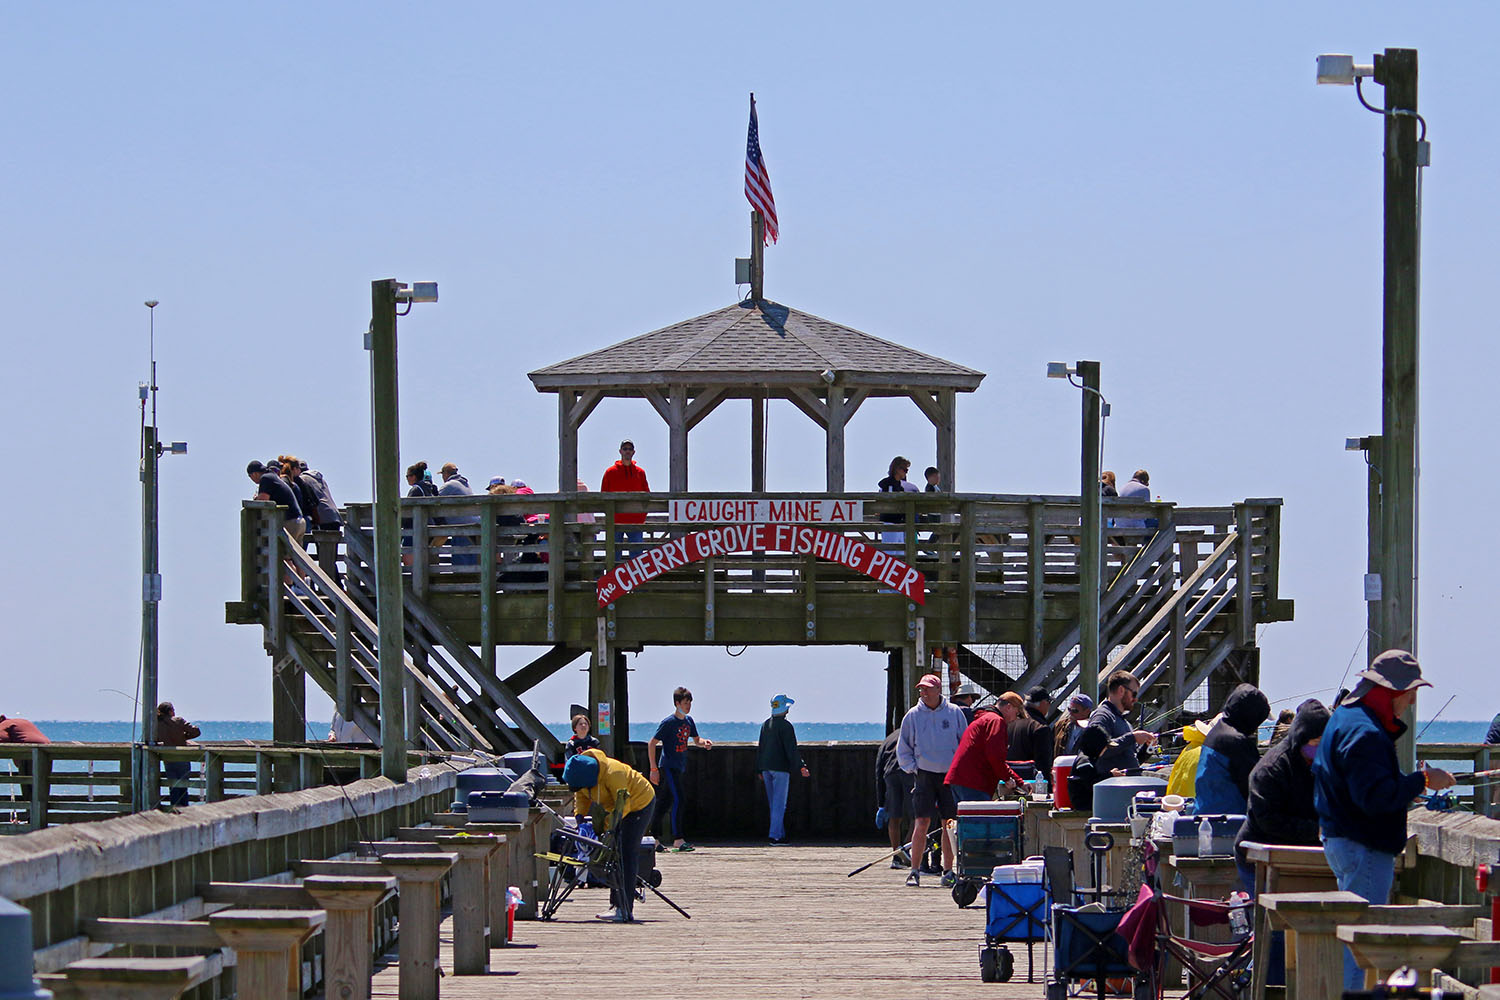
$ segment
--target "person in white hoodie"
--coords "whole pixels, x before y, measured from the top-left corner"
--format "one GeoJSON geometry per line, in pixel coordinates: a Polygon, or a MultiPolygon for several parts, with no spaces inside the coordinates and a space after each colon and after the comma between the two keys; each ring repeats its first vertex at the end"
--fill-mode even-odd
{"type": "MultiPolygon", "coordinates": [[[[942,822],[956,817],[956,803],[944,780],[968,722],[962,710],[943,698],[940,678],[934,674],[925,674],[918,683],[919,701],[903,718],[897,745],[898,766],[913,777],[912,806],[913,827],[911,846],[912,869],[905,884],[915,887],[920,885],[920,863],[932,819],[942,822]]],[[[943,886],[954,884],[954,844],[945,824],[942,838],[943,886]]]]}

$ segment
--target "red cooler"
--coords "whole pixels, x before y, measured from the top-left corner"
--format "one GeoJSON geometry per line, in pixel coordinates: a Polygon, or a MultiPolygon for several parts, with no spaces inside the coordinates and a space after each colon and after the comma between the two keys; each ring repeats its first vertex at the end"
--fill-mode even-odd
{"type": "Polygon", "coordinates": [[[1055,809],[1071,809],[1072,805],[1068,790],[1067,781],[1076,759],[1076,754],[1056,757],[1053,764],[1052,787],[1055,809]]]}

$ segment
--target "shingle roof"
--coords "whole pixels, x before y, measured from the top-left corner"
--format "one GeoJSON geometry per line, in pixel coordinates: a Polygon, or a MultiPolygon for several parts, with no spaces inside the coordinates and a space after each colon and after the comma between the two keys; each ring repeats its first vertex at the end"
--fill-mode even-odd
{"type": "Polygon", "coordinates": [[[754,381],[773,385],[820,385],[823,370],[835,370],[845,385],[939,386],[972,392],[985,374],[774,302],[748,300],[528,373],[539,392],[568,387],[652,385],[754,381]]]}

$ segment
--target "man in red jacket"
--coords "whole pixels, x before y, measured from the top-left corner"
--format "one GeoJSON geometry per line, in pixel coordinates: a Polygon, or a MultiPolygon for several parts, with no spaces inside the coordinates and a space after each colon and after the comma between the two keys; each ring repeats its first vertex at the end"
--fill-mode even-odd
{"type": "MultiPolygon", "coordinates": [[[[651,492],[644,469],[634,462],[635,445],[627,438],[621,442],[619,450],[620,459],[604,471],[600,488],[602,492],[651,492]]],[[[618,525],[638,525],[646,522],[645,512],[623,512],[616,515],[615,520],[618,525]]],[[[626,540],[639,544],[643,538],[643,532],[639,529],[621,532],[616,540],[626,540]]],[[[618,556],[622,561],[631,557],[632,553],[624,549],[618,556]]]]}
{"type": "Polygon", "coordinates": [[[964,731],[945,779],[956,802],[993,799],[998,784],[1003,781],[1007,791],[1014,790],[1020,780],[1007,762],[1008,739],[1006,719],[997,707],[988,706],[976,710],[974,720],[964,731]]]}

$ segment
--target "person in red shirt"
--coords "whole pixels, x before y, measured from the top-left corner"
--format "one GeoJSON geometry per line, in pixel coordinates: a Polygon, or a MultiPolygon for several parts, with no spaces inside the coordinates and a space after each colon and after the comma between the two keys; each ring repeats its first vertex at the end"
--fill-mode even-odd
{"type": "Polygon", "coordinates": [[[35,724],[23,718],[7,717],[0,714],[0,742],[11,743],[47,744],[51,741],[45,736],[35,724]]]}
{"type": "Polygon", "coordinates": [[[1000,707],[988,706],[977,709],[973,721],[964,731],[945,779],[952,792],[955,802],[993,799],[997,785],[1003,781],[1007,791],[1013,790],[1020,780],[1007,762],[1008,741],[1006,716],[1002,709],[1010,709],[1014,719],[1014,706],[1002,700],[1000,707]]]}
{"type": "MultiPolygon", "coordinates": [[[[634,462],[635,447],[630,439],[621,441],[619,451],[620,459],[603,472],[600,492],[651,492],[644,469],[634,462]]],[[[646,521],[646,512],[623,512],[616,515],[615,520],[618,525],[639,525],[646,521]]],[[[642,529],[622,531],[617,540],[626,540],[639,544],[643,539],[642,529]]],[[[632,556],[628,549],[618,555],[622,561],[632,556]]]]}

